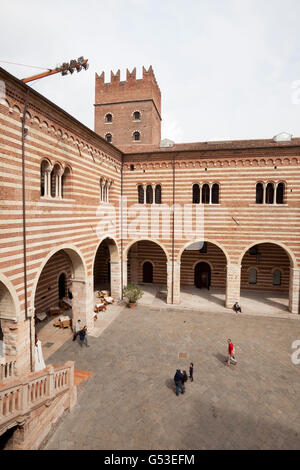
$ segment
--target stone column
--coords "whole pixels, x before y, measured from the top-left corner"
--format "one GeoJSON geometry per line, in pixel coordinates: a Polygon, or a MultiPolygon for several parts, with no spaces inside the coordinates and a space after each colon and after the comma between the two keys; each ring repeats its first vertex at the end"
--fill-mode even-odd
{"type": "Polygon", "coordinates": [[[180,269],[181,263],[179,262],[174,262],[174,277],[173,279],[173,274],[172,270],[173,270],[172,262],[171,261],[167,263],[167,302],[169,304],[179,304],[180,302],[180,269]],[[172,297],[172,279],[173,281],[173,300],[172,297]]]}
{"type": "Polygon", "coordinates": [[[290,268],[290,273],[289,294],[289,311],[292,313],[298,314],[299,312],[299,300],[300,278],[300,269],[298,269],[290,268]]]}
{"type": "Polygon", "coordinates": [[[127,257],[126,255],[123,259],[122,263],[123,267],[123,285],[122,287],[126,286],[128,282],[127,275],[127,257]]]}
{"type": "Polygon", "coordinates": [[[227,264],[227,272],[226,291],[225,308],[232,308],[235,302],[240,302],[240,293],[241,271],[241,265],[227,264]]]}
{"type": "Polygon", "coordinates": [[[73,297],[72,302],[72,308],[73,324],[74,326],[78,318],[81,320],[81,326],[87,325],[88,330],[94,328],[94,319],[93,321],[94,313],[94,303],[93,280],[92,276],[85,280],[77,279],[71,279],[72,285],[72,293],[73,297]]]}
{"type": "Polygon", "coordinates": [[[121,264],[120,260],[115,262],[111,262],[110,264],[111,290],[111,295],[115,300],[119,300],[121,297],[121,264]]]}

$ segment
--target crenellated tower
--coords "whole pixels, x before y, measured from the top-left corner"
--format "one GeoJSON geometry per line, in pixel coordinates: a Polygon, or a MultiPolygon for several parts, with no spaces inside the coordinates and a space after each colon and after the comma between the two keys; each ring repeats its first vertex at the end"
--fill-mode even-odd
{"type": "Polygon", "coordinates": [[[143,66],[143,74],[141,79],[136,79],[136,67],[131,73],[127,68],[125,81],[120,81],[120,70],[115,74],[111,72],[111,82],[105,83],[103,71],[100,75],[96,74],[95,81],[95,132],[99,134],[118,147],[125,150],[136,145],[159,145],[161,138],[161,93],[153,71],[152,66],[147,70],[143,66]]]}

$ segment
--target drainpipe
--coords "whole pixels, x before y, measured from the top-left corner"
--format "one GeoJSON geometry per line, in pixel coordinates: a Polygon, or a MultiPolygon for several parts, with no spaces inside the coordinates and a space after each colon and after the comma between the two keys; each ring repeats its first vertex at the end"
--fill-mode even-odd
{"type": "Polygon", "coordinates": [[[175,243],[175,206],[174,208],[175,202],[175,155],[173,155],[172,162],[173,183],[172,185],[173,189],[172,202],[173,207],[172,216],[172,282],[171,297],[171,301],[173,305],[174,297],[174,263],[175,243]]]}
{"type": "Polygon", "coordinates": [[[120,230],[121,244],[120,242],[121,252],[121,298],[123,301],[123,279],[124,275],[123,270],[123,158],[122,156],[121,167],[121,192],[120,211],[120,223],[121,225],[120,230]]]}
{"type": "Polygon", "coordinates": [[[28,316],[28,304],[27,281],[27,272],[26,249],[26,208],[25,193],[26,195],[25,186],[25,138],[28,131],[25,127],[25,123],[28,104],[29,98],[29,89],[27,89],[23,113],[22,122],[22,204],[23,238],[23,253],[24,275],[24,283],[25,305],[25,319],[30,321],[30,363],[31,373],[33,370],[32,343],[32,325],[31,316],[28,316]]]}

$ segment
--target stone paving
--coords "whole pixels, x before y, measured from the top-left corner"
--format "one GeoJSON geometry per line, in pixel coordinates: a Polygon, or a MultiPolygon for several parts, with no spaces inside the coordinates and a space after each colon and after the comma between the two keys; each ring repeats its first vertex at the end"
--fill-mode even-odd
{"type": "Polygon", "coordinates": [[[300,365],[293,365],[291,343],[300,337],[300,323],[295,320],[235,315],[230,312],[214,314],[170,309],[158,310],[139,306],[134,309],[124,308],[113,322],[97,338],[89,337],[89,349],[69,340],[49,358],[48,363],[60,364],[68,360],[75,360],[75,368],[90,371],[95,374],[79,388],[78,402],[71,413],[67,415],[46,444],[44,449],[181,449],[300,449],[300,365]],[[176,368],[188,369],[190,360],[194,362],[194,382],[186,384],[186,393],[177,397],[174,390],[173,378],[176,368]],[[231,337],[236,348],[238,365],[224,366],[227,337],[231,337]],[[180,352],[186,354],[186,359],[179,359],[180,352]]]}

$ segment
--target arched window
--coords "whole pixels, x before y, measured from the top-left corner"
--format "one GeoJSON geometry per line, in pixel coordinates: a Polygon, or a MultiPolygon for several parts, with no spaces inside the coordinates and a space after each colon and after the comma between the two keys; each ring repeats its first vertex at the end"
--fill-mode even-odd
{"type": "Polygon", "coordinates": [[[276,190],[276,203],[279,204],[283,204],[284,202],[284,187],[286,186],[282,182],[278,184],[276,190]]]}
{"type": "Polygon", "coordinates": [[[157,204],[161,204],[161,185],[157,184],[159,185],[156,185],[155,190],[155,203],[157,204]]]}
{"type": "Polygon", "coordinates": [[[280,269],[275,269],[273,273],[273,285],[281,285],[281,273],[280,269]]]}
{"type": "Polygon", "coordinates": [[[192,189],[193,191],[193,203],[198,204],[200,203],[200,188],[198,184],[194,184],[192,189]]]}
{"type": "Polygon", "coordinates": [[[51,182],[51,168],[50,164],[47,160],[43,160],[41,163],[40,184],[41,182],[40,192],[41,190],[41,196],[50,196],[51,182]]]}
{"type": "Polygon", "coordinates": [[[146,203],[148,204],[152,204],[153,202],[153,189],[151,185],[147,185],[146,190],[146,203]]]}
{"type": "Polygon", "coordinates": [[[111,113],[107,113],[105,116],[105,122],[107,123],[111,123],[113,119],[112,116],[112,114],[111,113]]]}
{"type": "Polygon", "coordinates": [[[105,138],[108,143],[112,143],[112,134],[108,133],[105,135],[105,138]]]}
{"type": "Polygon", "coordinates": [[[255,268],[251,268],[249,271],[249,280],[248,278],[249,284],[257,284],[257,270],[255,268]]]}
{"type": "Polygon", "coordinates": [[[134,141],[140,141],[140,133],[137,131],[136,130],[133,134],[134,141]]]}
{"type": "Polygon", "coordinates": [[[61,197],[64,198],[71,198],[71,171],[69,167],[66,167],[61,177],[61,197]]]}
{"type": "Polygon", "coordinates": [[[138,188],[138,203],[143,204],[144,202],[144,187],[141,185],[139,185],[138,188]]]}
{"type": "Polygon", "coordinates": [[[273,204],[274,202],[274,187],[273,183],[268,183],[266,189],[266,204],[273,204]]]}
{"type": "Polygon", "coordinates": [[[219,186],[216,182],[214,185],[213,183],[212,190],[212,204],[218,204],[219,202],[219,186]]]}
{"type": "Polygon", "coordinates": [[[62,170],[61,166],[57,163],[56,163],[53,168],[52,172],[51,173],[51,195],[53,198],[57,197],[61,197],[61,180],[62,170]]]}
{"type": "Polygon", "coordinates": [[[140,120],[141,119],[141,115],[139,111],[135,111],[133,116],[134,118],[134,120],[140,120]]]}
{"type": "Polygon", "coordinates": [[[256,203],[259,204],[263,204],[263,194],[264,190],[263,185],[262,183],[257,183],[256,186],[256,203]]]}
{"type": "Polygon", "coordinates": [[[202,203],[205,204],[209,204],[210,200],[210,189],[208,184],[204,184],[202,187],[202,203]]]}

